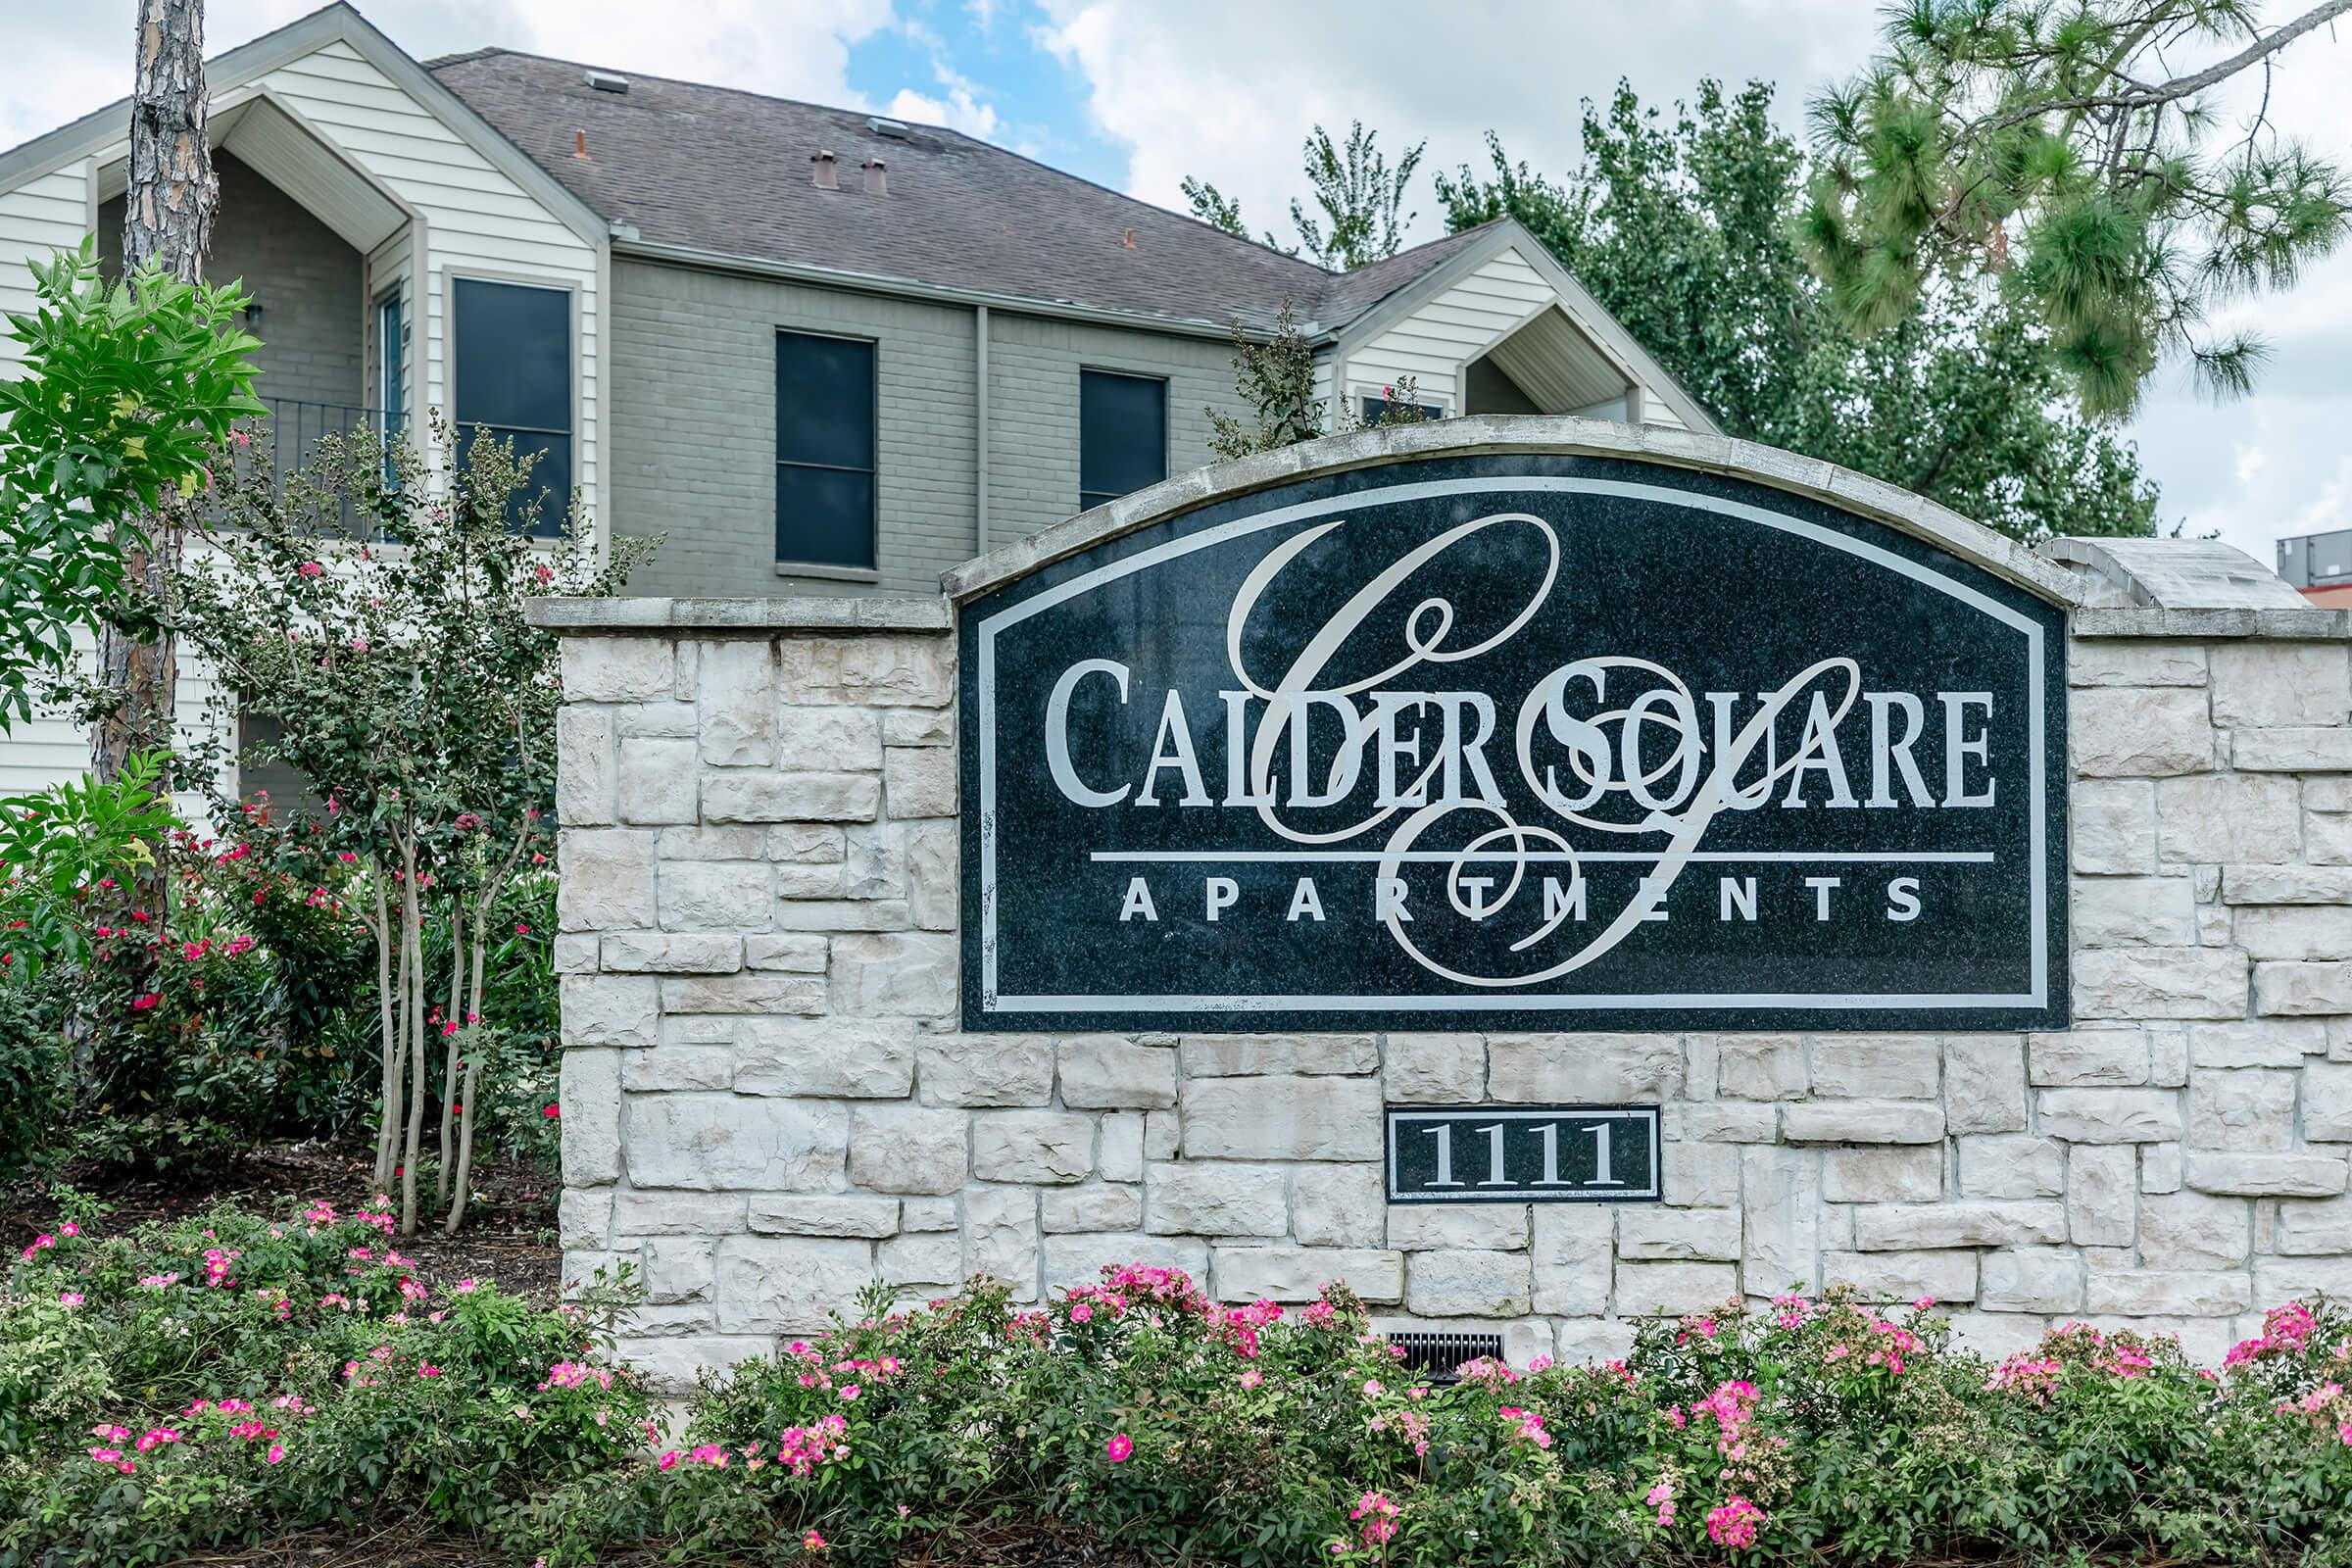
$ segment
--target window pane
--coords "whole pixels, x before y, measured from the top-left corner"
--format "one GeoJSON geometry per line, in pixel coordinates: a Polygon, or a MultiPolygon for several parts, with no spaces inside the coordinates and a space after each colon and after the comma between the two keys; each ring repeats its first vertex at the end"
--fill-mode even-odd
{"type": "Polygon", "coordinates": [[[463,279],[456,281],[455,417],[458,422],[568,432],[571,428],[569,294],[562,290],[463,279]]]}
{"type": "Polygon", "coordinates": [[[1160,380],[1094,371],[1081,371],[1081,507],[1130,492],[1166,478],[1166,383],[1160,380]]]}
{"type": "MultiPolygon", "coordinates": [[[[1362,421],[1367,426],[1375,426],[1383,422],[1392,405],[1388,399],[1366,396],[1360,400],[1362,421]]],[[[1420,421],[1431,421],[1446,418],[1446,410],[1441,406],[1424,403],[1417,403],[1410,406],[1417,411],[1420,421]]],[[[1397,409],[1405,406],[1397,403],[1397,409]]]]}
{"type": "Polygon", "coordinates": [[[778,462],[871,469],[875,460],[874,344],[867,342],[779,332],[776,362],[778,462]]]}
{"type": "Polygon", "coordinates": [[[517,466],[534,453],[540,454],[523,484],[509,504],[509,525],[523,528],[532,501],[538,501],[538,515],[528,529],[534,537],[559,537],[569,507],[573,483],[571,437],[492,425],[465,427],[460,437],[462,455],[470,463],[477,435],[497,442],[512,441],[517,466]]]}
{"type": "Polygon", "coordinates": [[[779,465],[777,468],[777,561],[867,569],[875,567],[874,523],[875,483],[873,473],[847,469],[779,465]]]}

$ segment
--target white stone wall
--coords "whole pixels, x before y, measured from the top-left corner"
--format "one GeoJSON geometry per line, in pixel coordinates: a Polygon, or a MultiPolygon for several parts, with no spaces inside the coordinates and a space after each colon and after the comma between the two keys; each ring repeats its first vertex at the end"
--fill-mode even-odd
{"type": "Polygon", "coordinates": [[[923,1296],[986,1270],[1031,1297],[1127,1258],[1183,1265],[1222,1297],[1300,1299],[1338,1276],[1404,1323],[1504,1322],[1512,1355],[1621,1350],[1635,1316],[1845,1281],[1886,1298],[1937,1298],[1976,1343],[2006,1349],[2070,1317],[2179,1332],[2209,1356],[2270,1303],[2318,1289],[2352,1295],[2352,642],[2080,637],[2072,647],[2074,1029],[2060,1034],[1418,1034],[1057,1037],[958,1031],[954,644],[946,631],[757,629],[568,637],[562,735],[564,1242],[570,1278],[618,1255],[635,1259],[651,1288],[626,1348],[664,1375],[738,1359],[819,1324],[875,1276],[923,1296]],[[1661,1205],[1387,1208],[1379,1173],[1383,1102],[1660,1102],[1667,1200],[1661,1205]]]}

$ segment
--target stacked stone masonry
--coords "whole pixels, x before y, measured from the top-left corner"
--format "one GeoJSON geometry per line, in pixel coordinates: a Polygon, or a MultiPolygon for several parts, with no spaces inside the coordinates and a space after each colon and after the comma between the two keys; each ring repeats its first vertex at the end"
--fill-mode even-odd
{"type": "Polygon", "coordinates": [[[2045,1035],[1691,1034],[1009,1035],[958,1031],[955,659],[947,632],[780,632],[725,637],[686,632],[568,637],[561,727],[564,1237],[570,1278],[626,1257],[650,1287],[626,1348],[665,1376],[738,1359],[821,1323],[876,1277],[920,1298],[986,1271],[1030,1299],[1121,1259],[1182,1265],[1222,1298],[1298,1299],[1341,1277],[1399,1325],[1503,1324],[1512,1355],[1618,1353],[1638,1316],[1843,1283],[1889,1300],[1935,1297],[1973,1343],[2004,1350],[2071,1318],[2175,1332],[2210,1357],[2272,1303],[2308,1291],[2352,1292],[2352,665],[2346,641],[2076,639],[2071,649],[2073,1029],[2045,1035]],[[1656,1102],[1664,1108],[1664,1204],[1391,1208],[1382,1200],[1383,1103],[1656,1102]]]}

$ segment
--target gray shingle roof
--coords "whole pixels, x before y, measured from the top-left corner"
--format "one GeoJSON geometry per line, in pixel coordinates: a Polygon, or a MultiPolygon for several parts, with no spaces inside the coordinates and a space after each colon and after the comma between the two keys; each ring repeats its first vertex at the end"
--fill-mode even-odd
{"type": "Polygon", "coordinates": [[[904,139],[869,130],[865,113],[631,74],[625,95],[589,88],[582,65],[485,49],[426,63],[435,76],[596,213],[651,243],[961,290],[1200,323],[1267,328],[1287,297],[1298,324],[1338,328],[1469,243],[1468,234],[1450,236],[1351,273],[1336,273],[946,128],[916,127],[904,139]],[[822,148],[837,154],[841,190],[814,187],[809,160],[822,148]],[[860,172],[869,156],[885,161],[889,195],[865,195],[860,172]],[[585,131],[587,157],[575,157],[575,132],[585,131]]]}

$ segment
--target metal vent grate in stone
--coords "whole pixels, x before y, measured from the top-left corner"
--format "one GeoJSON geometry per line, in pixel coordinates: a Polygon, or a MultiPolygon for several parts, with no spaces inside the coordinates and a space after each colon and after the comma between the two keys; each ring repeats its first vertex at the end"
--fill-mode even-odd
{"type": "Polygon", "coordinates": [[[1389,1334],[1388,1344],[1404,1351],[1401,1367],[1427,1376],[1433,1383],[1451,1384],[1457,1380],[1460,1365],[1484,1357],[1501,1359],[1503,1343],[1500,1334],[1459,1332],[1402,1331],[1389,1334]]]}

